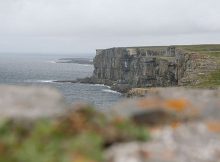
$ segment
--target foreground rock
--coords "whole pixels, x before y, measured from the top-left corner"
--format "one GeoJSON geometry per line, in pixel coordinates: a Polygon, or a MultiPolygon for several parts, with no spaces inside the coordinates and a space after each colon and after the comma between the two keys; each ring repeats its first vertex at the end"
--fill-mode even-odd
{"type": "Polygon", "coordinates": [[[1,85],[0,88],[0,118],[9,118],[19,120],[21,119],[34,120],[41,118],[53,118],[62,115],[69,107],[69,106],[65,101],[62,95],[57,91],[51,88],[43,87],[32,87],[20,86],[22,87],[14,86],[5,86],[1,85]]]}
{"type": "Polygon", "coordinates": [[[126,99],[126,100],[117,104],[108,111],[103,112],[99,112],[88,106],[77,106],[70,108],[66,103],[61,95],[55,90],[49,88],[31,87],[0,86],[0,118],[6,118],[10,120],[0,120],[0,161],[30,161],[37,162],[43,159],[47,161],[60,162],[65,158],[69,162],[75,161],[112,162],[216,162],[220,161],[220,90],[206,90],[175,88],[157,88],[148,90],[145,97],[141,98],[126,99]],[[23,120],[27,121],[23,123],[11,122],[11,119],[18,121],[23,120]],[[33,121],[37,121],[30,125],[26,128],[26,123],[33,121]]]}
{"type": "MultiPolygon", "coordinates": [[[[153,120],[152,115],[155,114],[155,115],[160,113],[169,115],[178,119],[193,119],[197,118],[202,120],[211,119],[218,119],[220,116],[220,90],[202,90],[196,89],[174,88],[156,88],[148,90],[146,97],[126,100],[125,101],[115,105],[112,109],[114,113],[120,116],[129,118],[132,117],[138,120],[142,119],[148,121],[150,116],[153,120]]],[[[159,120],[156,115],[154,120],[159,120]]]]}
{"type": "Polygon", "coordinates": [[[127,100],[122,103],[117,105],[113,109],[114,113],[122,117],[120,118],[131,118],[136,122],[143,125],[148,125],[151,133],[151,140],[147,142],[141,142],[143,143],[135,142],[115,145],[106,151],[106,160],[109,162],[173,162],[215,162],[220,161],[220,90],[197,90],[178,88],[156,88],[147,92],[146,98],[127,100]]]}
{"type": "Polygon", "coordinates": [[[218,129],[215,128],[216,126],[209,125],[208,123],[199,122],[197,123],[188,123],[180,126],[176,128],[172,127],[167,127],[152,131],[151,134],[152,139],[148,142],[138,143],[140,142],[134,142],[123,144],[119,144],[112,147],[106,152],[106,157],[107,161],[112,162],[174,162],[216,162],[220,160],[220,122],[217,126],[218,129]]]}
{"type": "Polygon", "coordinates": [[[103,113],[98,111],[87,105],[76,105],[69,109],[62,97],[58,92],[50,88],[30,87],[2,86],[0,88],[0,161],[3,162],[103,162],[104,148],[108,147],[118,142],[141,141],[148,139],[149,135],[148,130],[145,128],[140,126],[129,120],[119,120],[116,118],[113,120],[109,120],[103,113]]]}

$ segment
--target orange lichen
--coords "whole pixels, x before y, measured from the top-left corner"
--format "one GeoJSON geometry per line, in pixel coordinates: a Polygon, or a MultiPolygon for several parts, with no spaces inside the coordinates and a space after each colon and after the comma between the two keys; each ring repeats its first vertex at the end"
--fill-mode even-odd
{"type": "Polygon", "coordinates": [[[137,104],[138,104],[138,106],[142,108],[146,108],[151,107],[149,108],[154,107],[155,107],[159,105],[160,101],[159,101],[155,99],[142,99],[140,100],[139,100],[137,104]]]}
{"type": "Polygon", "coordinates": [[[190,106],[189,102],[187,100],[183,99],[168,99],[164,100],[160,99],[162,100],[156,99],[141,99],[143,100],[139,100],[137,104],[138,104],[139,107],[144,108],[156,108],[154,107],[159,108],[170,109],[178,112],[182,112],[189,106],[190,106]]]}
{"type": "Polygon", "coordinates": [[[176,128],[180,127],[181,123],[179,122],[173,122],[172,124],[171,122],[171,127],[174,129],[178,129],[176,128]]]}
{"type": "Polygon", "coordinates": [[[164,102],[165,106],[166,107],[174,110],[178,112],[182,112],[187,108],[189,104],[187,100],[183,99],[171,99],[167,100],[164,102]]]}
{"type": "Polygon", "coordinates": [[[220,121],[212,121],[207,123],[207,127],[209,131],[214,132],[220,133],[220,121]]]}

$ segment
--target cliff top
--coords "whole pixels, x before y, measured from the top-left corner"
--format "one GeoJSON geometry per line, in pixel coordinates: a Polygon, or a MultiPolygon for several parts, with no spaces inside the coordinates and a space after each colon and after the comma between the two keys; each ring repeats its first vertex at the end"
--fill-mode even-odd
{"type": "MultiPolygon", "coordinates": [[[[163,50],[167,48],[168,47],[175,47],[186,50],[192,52],[206,52],[204,51],[213,52],[219,52],[218,54],[220,54],[220,48],[220,44],[200,44],[196,45],[176,45],[160,46],[135,46],[116,47],[108,48],[106,49],[121,48],[126,48],[130,49],[134,48],[134,49],[136,48],[150,50],[163,50]]],[[[104,49],[97,49],[97,51],[102,50],[106,50],[104,49]]]]}

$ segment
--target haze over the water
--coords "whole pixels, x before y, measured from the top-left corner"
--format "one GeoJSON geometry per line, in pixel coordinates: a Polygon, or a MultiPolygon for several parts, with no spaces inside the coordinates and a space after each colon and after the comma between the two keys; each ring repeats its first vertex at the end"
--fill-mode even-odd
{"type": "Polygon", "coordinates": [[[96,48],[105,48],[117,46],[130,46],[153,45],[188,44],[211,43],[220,43],[220,0],[184,0],[180,1],[176,0],[0,0],[0,53],[84,53],[94,53],[96,48]]]}

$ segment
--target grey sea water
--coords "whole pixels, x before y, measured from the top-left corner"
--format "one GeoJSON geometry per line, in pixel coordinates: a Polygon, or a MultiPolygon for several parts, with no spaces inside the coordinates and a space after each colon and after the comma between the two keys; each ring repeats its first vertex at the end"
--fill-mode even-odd
{"type": "Polygon", "coordinates": [[[46,55],[34,54],[0,54],[0,84],[21,85],[51,86],[58,89],[65,97],[67,101],[72,103],[81,102],[86,102],[94,105],[100,108],[106,108],[110,106],[123,97],[118,93],[110,90],[109,87],[102,85],[79,84],[77,83],[56,83],[51,81],[58,80],[73,80],[84,77],[91,76],[93,72],[93,65],[86,65],[70,63],[56,63],[54,62],[60,58],[71,57],[69,54],[68,56],[62,55],[56,55],[50,54],[46,55]]]}

